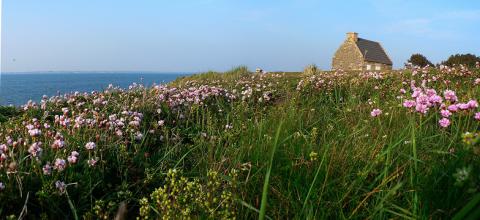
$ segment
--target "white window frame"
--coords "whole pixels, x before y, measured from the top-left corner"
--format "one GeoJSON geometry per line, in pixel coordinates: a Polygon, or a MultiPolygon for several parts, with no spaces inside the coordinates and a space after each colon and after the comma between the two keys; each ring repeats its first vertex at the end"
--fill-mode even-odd
{"type": "Polygon", "coordinates": [[[366,70],[371,70],[371,65],[369,64],[366,65],[366,70]]]}
{"type": "Polygon", "coordinates": [[[381,65],[377,65],[379,64],[375,65],[375,70],[381,70],[381,65]]]}

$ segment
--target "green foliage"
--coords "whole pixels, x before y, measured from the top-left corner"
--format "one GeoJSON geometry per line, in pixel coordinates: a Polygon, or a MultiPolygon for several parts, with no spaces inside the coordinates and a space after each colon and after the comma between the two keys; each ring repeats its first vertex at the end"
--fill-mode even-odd
{"type": "Polygon", "coordinates": [[[185,82],[194,81],[201,83],[210,84],[211,82],[220,81],[233,81],[241,79],[242,77],[246,77],[250,74],[251,74],[247,67],[245,66],[240,66],[238,67],[232,68],[232,69],[228,71],[223,73],[211,71],[204,73],[195,74],[190,76],[182,77],[179,78],[171,83],[171,85],[179,86],[183,86],[185,82]]]}
{"type": "Polygon", "coordinates": [[[154,190],[150,196],[150,200],[147,198],[140,199],[140,219],[158,219],[159,217],[163,219],[186,219],[202,217],[207,217],[213,219],[234,219],[236,215],[233,194],[236,187],[237,170],[232,170],[229,180],[223,180],[218,172],[214,171],[208,171],[206,180],[202,182],[198,179],[189,180],[176,170],[169,170],[165,181],[165,185],[154,190]]]}
{"type": "Polygon", "coordinates": [[[15,116],[19,114],[19,111],[14,107],[0,106],[0,122],[5,122],[10,118],[15,116]]]}
{"type": "Polygon", "coordinates": [[[429,61],[424,55],[420,54],[412,54],[410,58],[407,62],[407,63],[411,63],[412,65],[422,67],[429,66],[434,67],[434,64],[429,61]]]}
{"type": "Polygon", "coordinates": [[[453,67],[451,66],[465,65],[472,68],[473,67],[475,67],[480,61],[480,57],[478,57],[473,54],[454,54],[456,55],[451,55],[447,60],[442,62],[442,64],[448,66],[453,67]]]}
{"type": "Polygon", "coordinates": [[[113,89],[93,94],[54,98],[42,108],[32,105],[25,109],[5,108],[1,113],[9,116],[0,126],[0,145],[3,156],[0,162],[0,218],[18,218],[26,206],[29,217],[36,219],[114,219],[118,214],[130,220],[137,218],[149,219],[169,218],[220,219],[225,218],[254,219],[260,216],[269,219],[439,219],[475,216],[480,186],[479,122],[475,117],[478,108],[457,111],[448,117],[451,124],[445,128],[440,126],[441,110],[451,105],[463,104],[480,96],[479,87],[480,69],[427,68],[381,73],[346,72],[320,72],[312,67],[304,73],[283,73],[251,74],[243,67],[224,73],[206,73],[179,79],[171,84],[148,88],[136,86],[127,91],[113,89]],[[411,86],[432,89],[443,99],[445,106],[432,105],[426,113],[418,113],[416,109],[403,107],[403,101],[412,99],[411,86]],[[446,101],[443,91],[455,90],[458,101],[446,101]],[[382,109],[381,115],[371,117],[372,109],[382,109]],[[34,146],[41,147],[41,154],[36,155],[34,146]],[[72,161],[73,150],[80,154],[72,161]],[[65,160],[65,167],[58,163],[57,159],[65,160]]]}

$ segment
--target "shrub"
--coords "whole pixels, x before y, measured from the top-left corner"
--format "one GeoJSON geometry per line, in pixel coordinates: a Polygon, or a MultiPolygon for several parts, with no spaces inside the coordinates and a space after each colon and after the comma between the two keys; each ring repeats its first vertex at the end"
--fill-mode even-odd
{"type": "Polygon", "coordinates": [[[434,66],[434,64],[429,61],[424,55],[420,54],[416,53],[418,54],[413,54],[407,62],[415,66],[423,67],[428,66],[434,66]]]}
{"type": "Polygon", "coordinates": [[[304,72],[305,74],[310,75],[317,73],[319,71],[316,65],[314,64],[310,64],[312,65],[307,65],[309,66],[305,67],[304,72]]]}
{"type": "Polygon", "coordinates": [[[480,57],[478,57],[472,54],[454,54],[456,55],[451,55],[447,60],[442,62],[443,65],[449,66],[451,67],[455,65],[465,65],[469,67],[475,67],[478,62],[480,62],[480,57]]]}
{"type": "Polygon", "coordinates": [[[7,106],[0,106],[0,122],[4,122],[8,120],[8,118],[13,117],[19,114],[19,112],[15,107],[7,106]]]}
{"type": "Polygon", "coordinates": [[[206,181],[201,181],[196,178],[191,180],[181,175],[183,174],[175,169],[170,169],[165,179],[165,185],[156,189],[151,193],[150,198],[142,198],[139,202],[141,206],[139,212],[142,219],[158,219],[159,216],[163,219],[173,219],[181,217],[181,219],[187,219],[203,217],[207,217],[213,219],[234,219],[236,215],[233,195],[235,187],[237,174],[236,170],[232,170],[230,180],[223,180],[218,172],[214,171],[208,171],[206,181]]]}

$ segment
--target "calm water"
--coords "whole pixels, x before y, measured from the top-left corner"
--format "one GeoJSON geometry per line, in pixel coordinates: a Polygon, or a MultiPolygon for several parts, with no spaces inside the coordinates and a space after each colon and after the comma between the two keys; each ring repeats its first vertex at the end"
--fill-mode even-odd
{"type": "Polygon", "coordinates": [[[172,73],[135,73],[131,72],[127,73],[80,73],[64,72],[46,73],[36,72],[34,73],[1,73],[0,78],[0,105],[20,105],[24,104],[29,100],[39,101],[43,95],[51,96],[61,94],[77,91],[81,92],[100,91],[104,89],[110,84],[124,88],[128,88],[133,82],[140,83],[146,86],[150,86],[154,83],[165,83],[173,80],[180,76],[188,75],[190,74],[172,73]]]}

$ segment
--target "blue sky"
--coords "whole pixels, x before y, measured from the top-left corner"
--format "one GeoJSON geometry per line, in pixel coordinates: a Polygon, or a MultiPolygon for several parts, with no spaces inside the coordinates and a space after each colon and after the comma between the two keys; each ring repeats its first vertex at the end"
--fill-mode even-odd
{"type": "Polygon", "coordinates": [[[358,32],[360,37],[381,42],[396,66],[400,68],[412,53],[422,53],[434,62],[438,62],[455,53],[472,53],[480,55],[480,1],[383,1],[379,0],[365,1],[332,1],[286,0],[265,1],[241,0],[206,0],[184,1],[140,0],[3,0],[2,16],[1,67],[2,72],[22,71],[60,71],[64,70],[81,71],[139,71],[194,72],[212,70],[223,71],[239,65],[246,65],[251,69],[261,67],[269,71],[296,71],[313,62],[323,69],[329,69],[332,55],[345,38],[345,33],[351,31],[358,32]]]}

